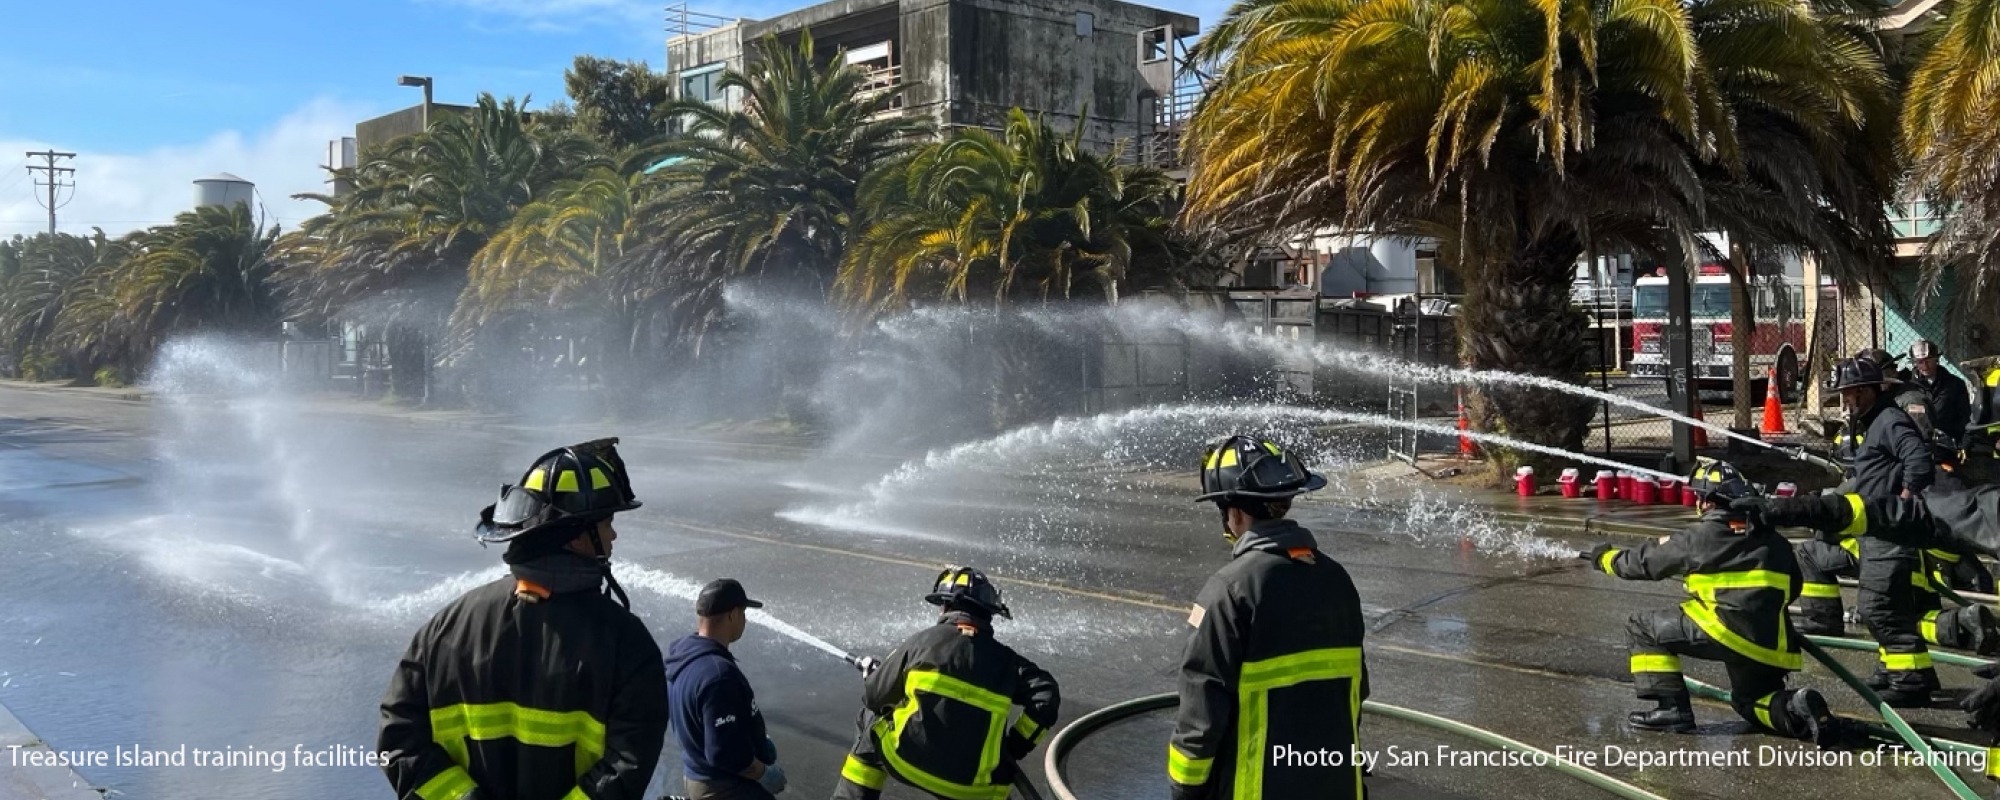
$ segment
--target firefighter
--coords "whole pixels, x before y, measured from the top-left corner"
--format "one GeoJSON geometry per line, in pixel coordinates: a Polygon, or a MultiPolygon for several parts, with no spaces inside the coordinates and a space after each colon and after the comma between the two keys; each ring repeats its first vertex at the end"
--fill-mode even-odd
{"type": "Polygon", "coordinates": [[[398,798],[506,800],[641,800],[661,753],[669,723],[666,680],[660,650],[611,575],[609,559],[616,537],[612,515],[640,507],[612,438],[552,450],[536,459],[517,485],[503,485],[498,502],[483,509],[476,531],[481,543],[505,543],[509,576],[466,593],[434,616],[413,638],[382,702],[378,749],[385,755],[384,769],[398,798]]]}
{"type": "Polygon", "coordinates": [[[1363,653],[1364,623],[1357,591],[1344,568],[1319,549],[1311,531],[1286,518],[1294,496],[1325,487],[1325,478],[1309,471],[1300,458],[1268,440],[1233,435],[1212,444],[1201,461],[1199,502],[1215,502],[1220,512],[1224,539],[1233,545],[1231,559],[1201,588],[1188,620],[1194,630],[1182,661],[1177,719],[1166,757],[1174,800],[1273,798],[1351,799],[1364,797],[1362,767],[1288,763],[1275,749],[1281,744],[1292,752],[1354,752],[1362,703],[1370,694],[1363,653]]]}
{"type": "Polygon", "coordinates": [[[1804,585],[1790,545],[1774,529],[1730,508],[1730,502],[1756,492],[1730,464],[1703,459],[1687,480],[1699,499],[1699,521],[1671,537],[1625,550],[1604,544],[1578,555],[1610,575],[1629,580],[1662,580],[1682,576],[1692,597],[1677,608],[1635,613],[1628,622],[1631,666],[1638,698],[1655,701],[1658,707],[1629,714],[1631,727],[1652,731],[1690,732],[1695,726],[1691,697],[1682,676],[1681,657],[1721,661],[1728,672],[1733,705],[1744,719],[1780,735],[1829,746],[1837,740],[1840,728],[1822,696],[1812,689],[1785,690],[1787,674],[1803,666],[1797,638],[1784,609],[1804,585]]]}
{"type": "MultiPolygon", "coordinates": [[[[1867,682],[1896,707],[1928,706],[1931,693],[1941,688],[1920,630],[1925,603],[1921,595],[1929,591],[1928,570],[1924,567],[1921,549],[1900,545],[1881,538],[1861,538],[1858,545],[1858,603],[1863,621],[1879,644],[1880,666],[1867,682]]],[[[1867,499],[1920,496],[1932,483],[1936,472],[1929,443],[1891,393],[1897,386],[1887,381],[1879,364],[1867,358],[1841,361],[1829,377],[1829,388],[1840,392],[1842,404],[1859,435],[1855,439],[1847,488],[1867,499]]]]}
{"type": "Polygon", "coordinates": [[[1995,478],[2000,476],[2000,448],[1996,448],[1996,430],[2000,430],[2000,355],[1959,362],[1959,368],[1968,377],[1970,405],[1967,429],[1961,440],[1961,447],[1966,453],[1966,479],[1975,485],[1995,482],[1995,478]]]}
{"type": "Polygon", "coordinates": [[[1913,363],[1910,383],[1927,395],[1935,430],[1956,447],[1962,443],[1971,414],[1971,392],[1964,381],[1942,366],[1938,347],[1928,340],[1919,340],[1910,349],[1909,356],[1913,363]]]}
{"type": "Polygon", "coordinates": [[[993,637],[993,617],[1012,618],[998,587],[976,568],[953,566],[940,572],[925,600],[944,609],[938,622],[906,640],[881,661],[861,659],[865,700],[856,743],[843,764],[833,798],[875,800],[890,777],[947,800],[1003,800],[1020,774],[1017,762],[1028,755],[1056,722],[1060,706],[1059,686],[1053,676],[993,637]],[[1010,721],[1014,705],[1023,710],[1010,721]]]}

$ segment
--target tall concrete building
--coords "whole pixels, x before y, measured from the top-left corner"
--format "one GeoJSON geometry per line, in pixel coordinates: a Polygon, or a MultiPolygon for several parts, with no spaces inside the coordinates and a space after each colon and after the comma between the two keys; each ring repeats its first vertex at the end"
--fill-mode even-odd
{"type": "Polygon", "coordinates": [[[1122,146],[1131,161],[1173,168],[1180,126],[1191,111],[1200,85],[1180,69],[1200,22],[1195,17],[1118,0],[832,0],[765,20],[731,19],[689,11],[684,3],[668,11],[667,67],[680,96],[734,108],[742,99],[716,85],[724,70],[742,70],[756,42],[768,35],[792,44],[809,30],[821,59],[839,58],[868,70],[872,90],[903,86],[898,112],[930,116],[944,129],[968,127],[1000,128],[1012,107],[1041,115],[1060,130],[1084,126],[1083,141],[1099,152],[1122,146]]]}

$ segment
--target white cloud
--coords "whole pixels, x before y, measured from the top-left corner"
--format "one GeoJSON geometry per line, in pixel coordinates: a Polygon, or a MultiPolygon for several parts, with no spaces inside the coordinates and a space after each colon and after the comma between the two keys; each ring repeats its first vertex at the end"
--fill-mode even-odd
{"type": "MultiPolygon", "coordinates": [[[[96,226],[113,235],[167,221],[194,205],[194,179],[225,171],[255,183],[268,218],[290,227],[323,208],[319,203],[291,199],[294,193],[326,191],[322,169],[330,139],[352,135],[355,122],[375,115],[374,110],[321,97],[295,109],[265,129],[248,134],[233,130],[219,132],[195,144],[164,144],[142,153],[77,152],[77,157],[61,165],[76,168],[74,196],[58,212],[59,230],[83,234],[96,226]]],[[[45,230],[47,212],[37,203],[20,166],[7,173],[0,173],[0,235],[31,234],[45,230]]],[[[0,164],[8,163],[28,151],[49,149],[50,142],[0,139],[0,164]]]]}

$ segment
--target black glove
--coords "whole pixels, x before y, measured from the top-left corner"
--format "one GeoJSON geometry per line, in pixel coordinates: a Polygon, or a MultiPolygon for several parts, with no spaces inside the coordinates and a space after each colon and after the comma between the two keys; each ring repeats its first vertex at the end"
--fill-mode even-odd
{"type": "Polygon", "coordinates": [[[1968,713],[1968,723],[1972,728],[2000,737],[2000,681],[1989,681],[1986,685],[1960,701],[1960,708],[1968,713]]]}
{"type": "Polygon", "coordinates": [[[1983,679],[1990,680],[2000,676],[2000,662],[1989,662],[1986,664],[1971,670],[1974,675],[1983,679]]]}
{"type": "Polygon", "coordinates": [[[1729,506],[1731,511],[1742,515],[1754,522],[1759,523],[1767,522],[1767,517],[1770,513],[1772,508],[1772,500],[1768,497],[1758,495],[1744,497],[1733,500],[1729,506]]]}
{"type": "Polygon", "coordinates": [[[1578,558],[1593,565],[1597,565],[1605,554],[1617,549],[1610,544],[1599,544],[1590,550],[1577,553],[1578,558]]]}

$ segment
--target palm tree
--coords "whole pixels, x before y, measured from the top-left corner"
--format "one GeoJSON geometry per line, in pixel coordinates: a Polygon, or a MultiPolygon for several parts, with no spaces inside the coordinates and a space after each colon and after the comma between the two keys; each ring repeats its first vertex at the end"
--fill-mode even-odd
{"type": "MultiPolygon", "coordinates": [[[[1655,253],[1698,249],[1696,233],[1715,223],[1744,226],[1750,240],[1818,247],[1837,231],[1868,227],[1840,215],[1854,205],[1822,208],[1837,181],[1819,172],[1833,153],[1846,153],[1870,105],[1854,98],[1876,79],[1868,75],[1813,76],[1813,68],[1870,69],[1810,11],[1786,11],[1787,0],[1553,0],[1541,4],[1509,0],[1244,0],[1197,46],[1197,57],[1225,61],[1218,83],[1196,112],[1188,142],[1192,158],[1189,223],[1235,229],[1279,231],[1332,227],[1435,239],[1468,288],[1460,320],[1461,350],[1467,365],[1576,380],[1587,362],[1583,318],[1569,300],[1572,268],[1589,243],[1655,253]],[[1764,138],[1737,116],[1748,108],[1792,138],[1764,138]],[[1810,142],[1811,153],[1748,153],[1775,140],[1810,142]],[[1744,31],[1785,34],[1800,41],[1760,41],[1744,31]],[[1712,216],[1758,211],[1755,224],[1712,216]]],[[[1590,405],[1551,390],[1486,390],[1474,408],[1480,426],[1571,449],[1581,446],[1590,405]]]]}
{"type": "Polygon", "coordinates": [[[407,397],[423,394],[432,357],[427,344],[436,340],[461,290],[471,261],[517,211],[559,181],[598,161],[590,141],[569,131],[534,127],[520,104],[482,95],[473,111],[440,120],[425,132],[399,139],[340,177],[353,181],[354,191],[338,198],[302,195],[328,204],[328,212],[305,223],[279,246],[280,280],[285,285],[296,316],[306,319],[349,318],[386,327],[395,394],[407,397]]]}
{"type": "Polygon", "coordinates": [[[87,374],[88,363],[81,353],[52,341],[58,331],[58,321],[70,306],[96,298],[106,276],[120,267],[130,249],[128,241],[108,238],[100,228],[87,237],[67,234],[39,235],[19,242],[16,269],[0,286],[0,345],[17,357],[23,369],[45,377],[49,372],[71,377],[87,374]]]}
{"type": "Polygon", "coordinates": [[[662,231],[673,266],[644,273],[633,290],[649,297],[670,298],[677,311],[673,325],[694,342],[716,317],[724,284],[745,277],[824,299],[859,224],[859,186],[870,171],[907,151],[931,126],[926,120],[892,111],[898,89],[870,91],[860,68],[820,58],[809,35],[792,48],[766,36],[746,72],[727,71],[717,83],[722,91],[742,95],[740,109],[725,109],[689,99],[673,103],[660,113],[681,123],[684,133],[646,151],[660,166],[651,176],[660,183],[655,203],[673,211],[662,231]]]}
{"type": "Polygon", "coordinates": [[[864,199],[872,224],[847,257],[838,279],[843,302],[870,310],[907,304],[915,282],[926,290],[966,304],[975,288],[997,305],[1007,304],[1019,288],[1030,288],[1041,301],[1070,297],[1086,287],[1108,296],[1133,264],[1135,251],[1161,257],[1150,260],[1164,268],[1175,256],[1167,241],[1175,192],[1170,180],[1156,170],[1118,166],[1116,154],[1094,154],[1081,147],[1081,128],[1064,135],[1015,108],[999,138],[978,128],[962,130],[870,180],[864,199]]]}
{"type": "Polygon", "coordinates": [[[1984,320],[2000,309],[2000,229],[2000,123],[2000,27],[2000,0],[1956,0],[1910,79],[1902,115],[1903,145],[1912,166],[1910,194],[1928,199],[1934,207],[1946,212],[1944,223],[1926,248],[1923,288],[1927,295],[1950,273],[1959,276],[1953,311],[1961,320],[1984,320]]]}

